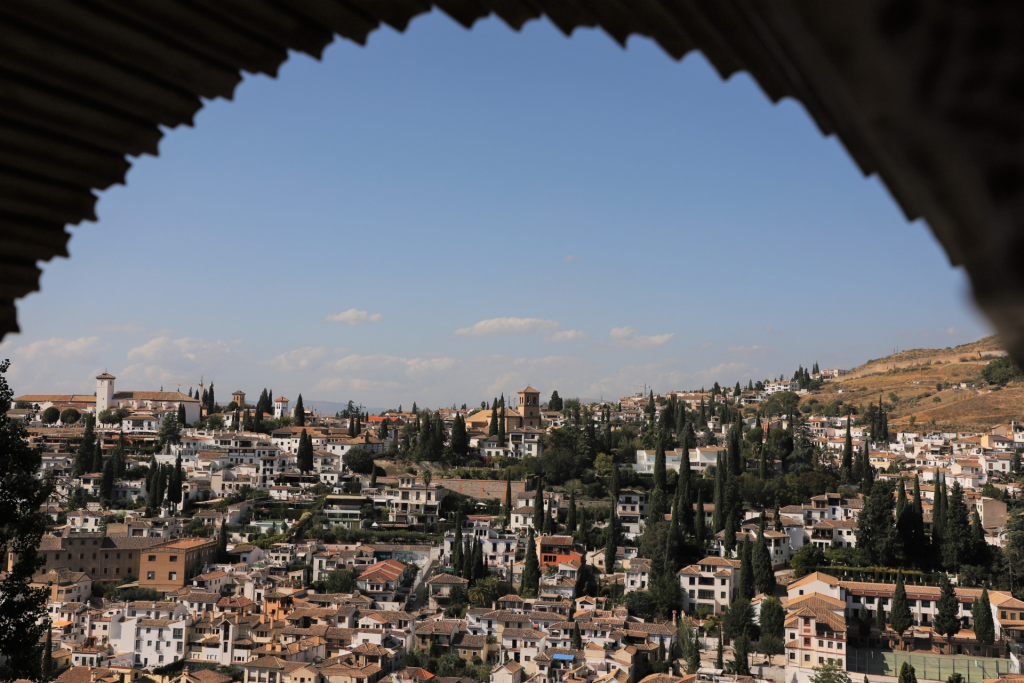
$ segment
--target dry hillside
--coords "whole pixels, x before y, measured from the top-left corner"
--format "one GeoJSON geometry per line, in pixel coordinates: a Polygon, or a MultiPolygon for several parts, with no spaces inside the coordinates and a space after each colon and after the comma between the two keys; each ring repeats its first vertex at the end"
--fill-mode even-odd
{"type": "Polygon", "coordinates": [[[827,405],[837,400],[857,406],[882,399],[889,411],[890,429],[906,428],[913,417],[918,430],[931,425],[949,429],[971,431],[982,430],[997,424],[1024,419],[1024,384],[1015,382],[1003,388],[985,386],[979,372],[991,358],[1005,354],[994,336],[969,344],[941,349],[914,349],[871,361],[850,371],[848,375],[825,385],[821,391],[804,398],[802,404],[817,402],[827,405]]]}

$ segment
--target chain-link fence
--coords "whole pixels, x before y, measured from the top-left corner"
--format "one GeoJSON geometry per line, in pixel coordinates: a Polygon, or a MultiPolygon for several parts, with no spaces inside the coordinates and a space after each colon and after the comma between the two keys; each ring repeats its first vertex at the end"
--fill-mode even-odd
{"type": "Polygon", "coordinates": [[[909,662],[914,668],[917,679],[944,681],[955,672],[959,672],[968,683],[980,683],[985,679],[993,679],[1004,673],[1011,673],[1013,664],[1010,659],[1002,659],[975,657],[967,655],[927,655],[893,651],[858,649],[850,649],[847,654],[847,669],[851,674],[856,673],[878,676],[888,676],[897,677],[904,662],[909,662]]]}

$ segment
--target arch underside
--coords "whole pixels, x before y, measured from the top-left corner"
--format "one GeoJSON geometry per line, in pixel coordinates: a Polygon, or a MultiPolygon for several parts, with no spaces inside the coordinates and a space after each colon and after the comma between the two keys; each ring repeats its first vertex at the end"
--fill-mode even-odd
{"type": "MultiPolygon", "coordinates": [[[[493,13],[514,29],[544,15],[568,35],[577,27],[598,27],[622,45],[633,34],[652,38],[675,60],[699,49],[723,78],[741,70],[749,73],[773,102],[787,96],[801,101],[823,133],[837,136],[865,174],[877,173],[909,219],[924,218],[954,263],[964,265],[977,299],[1018,361],[1024,360],[1024,157],[1021,153],[1024,106],[1024,4],[1016,1],[812,0],[270,0],[46,0],[6,0],[0,4],[0,337],[17,328],[15,301],[40,287],[38,262],[66,255],[67,225],[95,219],[95,191],[123,181],[132,156],[156,154],[162,126],[190,125],[204,98],[231,98],[243,71],[274,76],[291,49],[317,57],[338,36],[364,44],[369,33],[384,23],[402,32],[413,17],[436,7],[467,28],[493,13]]],[[[870,262],[849,265],[872,275],[870,262]]]]}

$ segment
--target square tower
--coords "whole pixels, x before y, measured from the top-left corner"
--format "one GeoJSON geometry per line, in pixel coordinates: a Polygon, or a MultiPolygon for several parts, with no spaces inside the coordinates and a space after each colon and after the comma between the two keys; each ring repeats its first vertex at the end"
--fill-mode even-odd
{"type": "Polygon", "coordinates": [[[96,393],[96,407],[95,409],[97,414],[105,410],[115,408],[113,399],[115,391],[114,387],[115,377],[108,373],[104,373],[96,377],[97,382],[96,393]]]}
{"type": "Polygon", "coordinates": [[[540,392],[529,386],[518,392],[519,405],[519,409],[523,422],[523,427],[534,428],[539,428],[540,424],[540,392]]]}

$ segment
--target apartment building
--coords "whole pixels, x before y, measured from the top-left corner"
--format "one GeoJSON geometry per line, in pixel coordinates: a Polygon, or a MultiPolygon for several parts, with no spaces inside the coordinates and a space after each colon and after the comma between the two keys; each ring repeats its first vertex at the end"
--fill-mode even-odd
{"type": "MultiPolygon", "coordinates": [[[[68,533],[66,530],[63,536],[43,535],[38,551],[45,563],[36,576],[55,570],[64,568],[77,572],[83,572],[93,581],[116,581],[127,576],[139,576],[141,552],[165,542],[167,539],[124,536],[107,536],[101,531],[68,533]]],[[[13,563],[16,558],[11,553],[8,563],[13,563]]]]}
{"type": "Polygon", "coordinates": [[[194,576],[201,572],[205,564],[214,562],[216,554],[216,539],[188,538],[174,541],[150,548],[141,554],[139,581],[140,587],[153,589],[164,593],[182,588],[194,576]]]}
{"type": "Polygon", "coordinates": [[[418,481],[412,476],[398,476],[398,489],[386,489],[386,495],[390,521],[396,523],[410,523],[433,524],[438,521],[440,503],[445,491],[440,483],[433,482],[429,485],[418,481]]]}
{"type": "Polygon", "coordinates": [[[722,614],[735,597],[737,589],[738,572],[741,564],[740,560],[717,557],[706,557],[698,563],[680,569],[678,575],[683,598],[683,609],[687,612],[695,611],[702,605],[707,607],[710,614],[722,614]]]}

